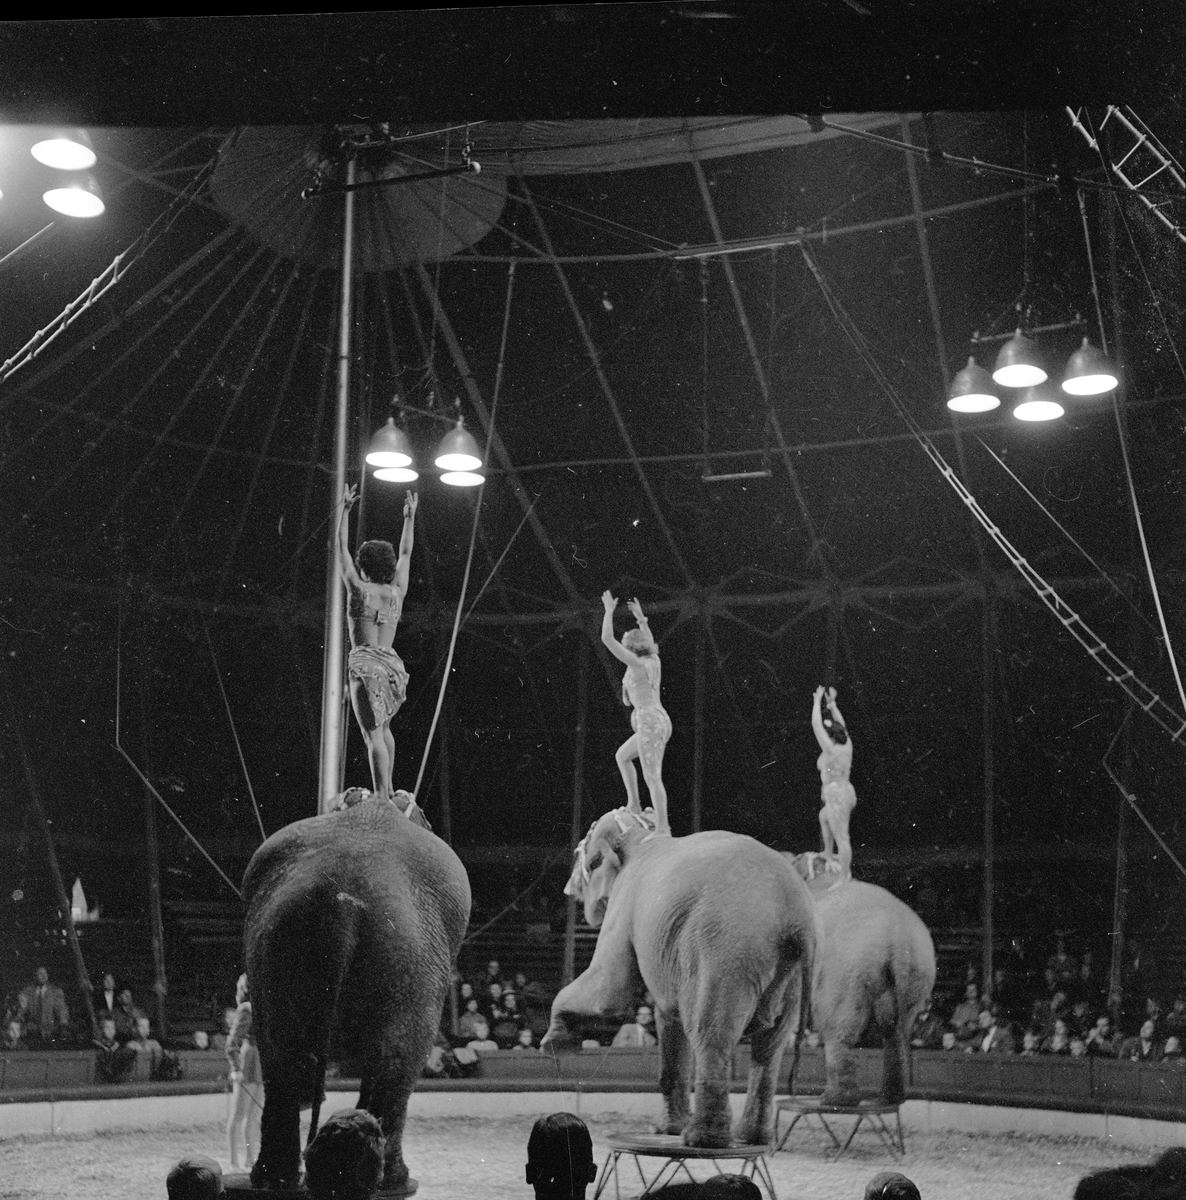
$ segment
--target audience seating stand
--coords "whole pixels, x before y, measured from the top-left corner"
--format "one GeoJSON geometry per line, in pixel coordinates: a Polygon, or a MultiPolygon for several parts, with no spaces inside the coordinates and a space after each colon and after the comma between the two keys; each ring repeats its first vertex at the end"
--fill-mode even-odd
{"type": "Polygon", "coordinates": [[[814,1117],[830,1137],[834,1148],[833,1157],[838,1159],[847,1151],[862,1125],[872,1130],[893,1156],[904,1157],[905,1150],[899,1105],[873,1100],[863,1100],[858,1105],[846,1106],[821,1105],[819,1096],[790,1096],[776,1100],[774,1152],[782,1150],[799,1121],[814,1117]],[[832,1117],[856,1117],[843,1144],[829,1121],[832,1117]],[[779,1138],[778,1127],[783,1112],[794,1114],[784,1132],[779,1138]],[[886,1120],[892,1114],[893,1127],[886,1120]]]}
{"type": "Polygon", "coordinates": [[[703,1148],[685,1146],[677,1135],[655,1135],[613,1134],[608,1139],[610,1149],[599,1175],[592,1200],[598,1200],[613,1182],[615,1200],[620,1200],[619,1160],[624,1156],[631,1156],[643,1188],[642,1196],[649,1195],[666,1185],[675,1182],[681,1174],[692,1182],[704,1182],[693,1175],[688,1165],[690,1161],[710,1162],[716,1174],[724,1174],[719,1162],[732,1160],[741,1162],[741,1173],[760,1182],[770,1200],[778,1200],[767,1163],[768,1145],[734,1145],[724,1148],[703,1148]],[[648,1181],[640,1160],[646,1158],[661,1159],[657,1172],[648,1181]]]}

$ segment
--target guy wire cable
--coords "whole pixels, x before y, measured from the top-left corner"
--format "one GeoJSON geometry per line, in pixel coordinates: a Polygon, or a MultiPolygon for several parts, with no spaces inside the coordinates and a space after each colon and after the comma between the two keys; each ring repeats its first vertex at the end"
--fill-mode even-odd
{"type": "MultiPolygon", "coordinates": [[[[441,713],[457,641],[473,558],[485,487],[484,481],[480,486],[476,503],[466,563],[441,684],[433,717],[425,743],[423,754],[412,795],[418,797],[434,735],[441,713]]],[[[513,261],[509,267],[499,357],[496,369],[483,463],[488,465],[493,441],[496,415],[500,394],[509,326],[515,267],[513,261]]]]}

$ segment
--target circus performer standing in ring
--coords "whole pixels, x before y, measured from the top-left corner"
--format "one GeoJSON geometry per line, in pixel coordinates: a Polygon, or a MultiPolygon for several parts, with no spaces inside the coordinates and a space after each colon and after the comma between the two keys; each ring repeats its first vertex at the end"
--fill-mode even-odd
{"type": "Polygon", "coordinates": [[[408,583],[418,496],[408,491],[404,506],[404,521],[398,556],[390,542],[370,539],[360,546],[355,560],[351,559],[348,542],[348,515],[357,498],[357,488],[349,485],[343,494],[338,529],[338,565],[347,593],[348,624],[351,647],[348,662],[348,682],[353,709],[367,745],[374,793],[391,801],[394,741],[389,724],[405,699],[408,673],[392,646],[408,583]]]}
{"type": "Polygon", "coordinates": [[[622,703],[633,708],[631,716],[632,736],[618,748],[615,756],[627,793],[627,809],[636,814],[642,814],[637,776],[633,760],[639,759],[655,815],[657,833],[670,835],[666,793],[662,778],[662,764],[665,747],[672,731],[671,721],[660,701],[661,666],[657,645],[650,631],[648,622],[637,599],[627,601],[638,627],[625,633],[620,642],[613,635],[613,616],[618,602],[608,589],[602,596],[604,611],[601,640],[627,668],[622,685],[622,703]]]}
{"type": "Polygon", "coordinates": [[[819,815],[823,853],[829,860],[838,862],[842,882],[851,878],[852,848],[849,833],[850,815],[856,804],[856,793],[849,779],[853,754],[853,744],[837,705],[835,688],[819,686],[815,689],[812,713],[812,726],[821,749],[817,764],[822,783],[821,796],[823,806],[819,815]],[[823,711],[821,701],[826,700],[827,712],[823,711]]]}

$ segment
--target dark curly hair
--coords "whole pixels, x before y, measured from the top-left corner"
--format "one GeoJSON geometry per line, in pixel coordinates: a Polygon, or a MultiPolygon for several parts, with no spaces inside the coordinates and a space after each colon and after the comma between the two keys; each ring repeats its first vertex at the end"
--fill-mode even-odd
{"type": "Polygon", "coordinates": [[[368,540],[359,547],[356,557],[357,568],[366,574],[369,580],[383,584],[391,583],[395,577],[397,558],[394,548],[390,542],[382,540],[368,540]]]}
{"type": "Polygon", "coordinates": [[[374,1194],[383,1172],[385,1140],[379,1122],[367,1111],[353,1109],[336,1112],[323,1125],[305,1152],[306,1188],[314,1200],[368,1200],[374,1194]]]}
{"type": "Polygon", "coordinates": [[[596,1175],[591,1136],[585,1123],[575,1114],[559,1112],[535,1121],[527,1146],[528,1160],[526,1171],[527,1182],[531,1184],[569,1186],[574,1190],[580,1190],[586,1182],[592,1182],[596,1175]]]}

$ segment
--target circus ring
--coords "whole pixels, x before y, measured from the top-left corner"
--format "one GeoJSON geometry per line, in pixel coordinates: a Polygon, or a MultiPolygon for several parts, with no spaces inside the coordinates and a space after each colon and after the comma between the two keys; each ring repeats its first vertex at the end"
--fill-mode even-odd
{"type": "MultiPolygon", "coordinates": [[[[1186,1072],[1124,1062],[916,1052],[903,1116],[907,1158],[895,1161],[871,1139],[858,1139],[842,1161],[831,1160],[822,1134],[805,1133],[769,1159],[779,1194],[805,1198],[855,1194],[877,1170],[901,1169],[919,1182],[924,1194],[959,1196],[1070,1195],[1076,1178],[1098,1167],[1150,1160],[1160,1147],[1186,1144],[1186,1072]]],[[[536,1116],[559,1110],[578,1112],[590,1125],[599,1164],[613,1132],[645,1132],[656,1109],[657,1052],[634,1048],[605,1050],[557,1061],[505,1051],[483,1056],[480,1076],[465,1081],[421,1081],[410,1105],[405,1151],[425,1197],[460,1198],[479,1186],[486,1195],[523,1196],[522,1163],[527,1135],[536,1116]]],[[[160,1196],[167,1166],[187,1153],[211,1153],[226,1161],[221,1139],[227,1104],[221,1054],[184,1054],[187,1079],[173,1083],[135,1082],[113,1086],[61,1082],[49,1087],[4,1087],[0,1095],[0,1167],[6,1179],[51,1178],[61,1194],[84,1194],[53,1174],[78,1158],[73,1180],[101,1180],[90,1196],[160,1196]],[[115,1156],[119,1187],[106,1192],[101,1185],[103,1156],[115,1156]]],[[[32,1061],[37,1056],[62,1079],[85,1071],[86,1054],[0,1056],[6,1074],[17,1059],[25,1079],[36,1073],[32,1061]]],[[[823,1087],[823,1054],[807,1049],[800,1058],[795,1092],[814,1092],[823,1087]]],[[[328,1081],[328,1112],[356,1103],[357,1081],[341,1078],[328,1081]]],[[[861,1086],[872,1090],[880,1077],[880,1051],[860,1051],[861,1086]]],[[[740,1112],[749,1053],[741,1047],[734,1063],[732,1103],[740,1112]]],[[[30,1185],[12,1194],[47,1197],[30,1185]]],[[[788,1091],[787,1062],[779,1091],[788,1091]]]]}

